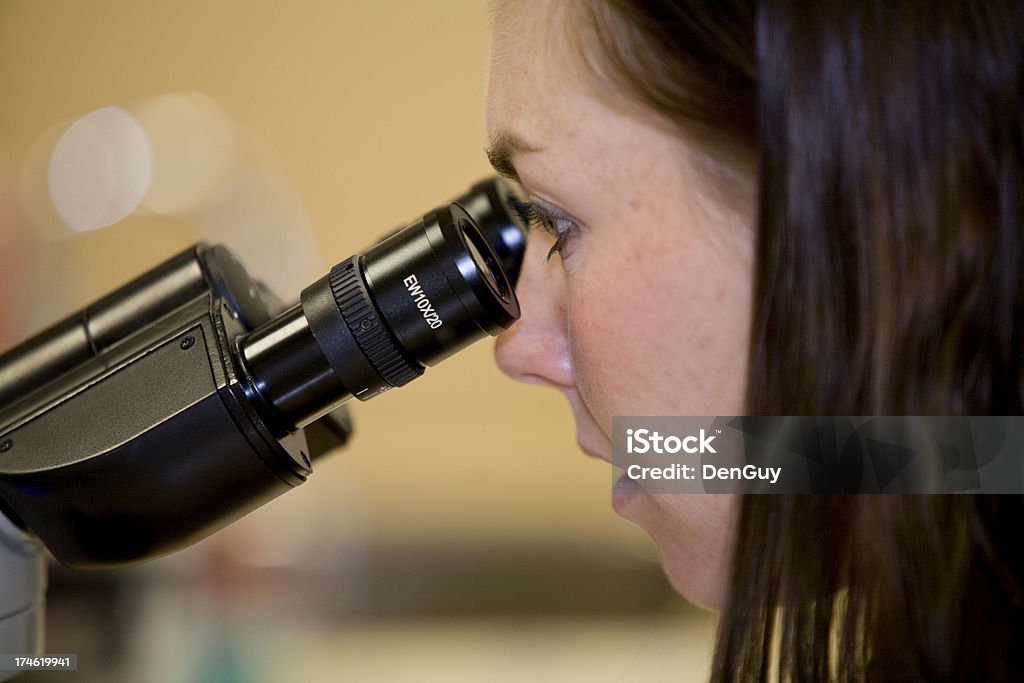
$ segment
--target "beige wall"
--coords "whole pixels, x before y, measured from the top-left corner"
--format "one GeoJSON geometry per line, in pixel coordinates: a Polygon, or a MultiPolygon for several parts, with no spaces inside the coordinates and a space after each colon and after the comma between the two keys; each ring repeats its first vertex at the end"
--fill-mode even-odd
{"type": "MultiPolygon", "coordinates": [[[[487,52],[487,9],[483,0],[378,2],[278,1],[4,0],[0,5],[0,177],[10,189],[19,174],[39,175],[31,156],[70,121],[96,108],[117,103],[130,109],[162,93],[196,91],[212,97],[239,127],[249,162],[271,173],[300,199],[319,245],[319,269],[328,266],[467,187],[489,171],[483,152],[482,108],[487,52]]],[[[357,532],[387,539],[545,538],[607,542],[609,551],[651,553],[645,537],[615,517],[608,506],[610,475],[606,467],[580,454],[575,445],[569,409],[555,393],[514,385],[494,369],[488,340],[431,370],[415,384],[353,409],[359,433],[352,446],[324,461],[310,483],[254,516],[263,529],[279,518],[308,520],[320,536],[357,532]]],[[[200,237],[220,239],[197,215],[131,217],[105,230],[71,236],[26,215],[21,222],[22,266],[0,300],[23,332],[84,303],[200,237]]],[[[290,236],[260,237],[267,244],[255,257],[264,270],[289,260],[290,236]]],[[[305,220],[292,205],[284,212],[298,225],[305,220]]],[[[265,196],[242,196],[258,211],[265,196]]],[[[298,297],[296,289],[279,293],[289,300],[298,297]]],[[[321,275],[308,267],[309,282],[321,275]]]]}

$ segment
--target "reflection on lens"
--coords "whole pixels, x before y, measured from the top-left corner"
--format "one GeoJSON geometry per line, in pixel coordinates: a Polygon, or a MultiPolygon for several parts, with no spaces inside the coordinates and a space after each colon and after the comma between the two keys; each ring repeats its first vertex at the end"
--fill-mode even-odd
{"type": "Polygon", "coordinates": [[[495,269],[499,267],[491,250],[478,230],[472,225],[464,221],[460,221],[460,228],[471,257],[490,288],[503,300],[508,301],[508,290],[505,284],[505,278],[497,276],[495,269]]]}
{"type": "MultiPolygon", "coordinates": [[[[491,177],[475,184],[469,192],[455,200],[472,218],[480,233],[500,263],[502,272],[506,274],[510,285],[514,285],[518,278],[525,246],[527,227],[510,207],[509,203],[515,196],[514,190],[508,182],[499,177],[491,177]]],[[[482,254],[488,250],[479,249],[482,254]]],[[[497,278],[500,284],[503,278],[497,278]]]]}

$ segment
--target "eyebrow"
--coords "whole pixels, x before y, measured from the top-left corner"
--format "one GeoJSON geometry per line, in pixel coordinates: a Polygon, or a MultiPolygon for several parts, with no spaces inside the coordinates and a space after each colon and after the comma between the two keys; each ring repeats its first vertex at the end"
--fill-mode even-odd
{"type": "Polygon", "coordinates": [[[486,149],[488,159],[495,171],[502,176],[518,183],[522,184],[520,177],[512,161],[512,157],[518,152],[534,152],[541,149],[526,143],[511,133],[501,132],[494,137],[486,149]]]}

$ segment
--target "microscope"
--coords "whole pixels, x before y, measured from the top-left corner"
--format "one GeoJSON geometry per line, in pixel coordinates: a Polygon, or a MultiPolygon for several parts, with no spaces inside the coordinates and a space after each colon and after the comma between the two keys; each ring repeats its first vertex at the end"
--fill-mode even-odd
{"type": "Polygon", "coordinates": [[[345,403],[353,398],[365,401],[413,381],[429,368],[486,335],[498,335],[520,316],[514,288],[525,246],[525,228],[509,205],[511,188],[497,177],[475,184],[469,192],[335,266],[328,274],[302,291],[299,302],[286,308],[222,246],[197,244],[0,356],[0,653],[41,653],[46,581],[43,548],[71,568],[105,568],[148,560],[195,543],[307,479],[317,458],[347,443],[354,429],[345,403]]]}

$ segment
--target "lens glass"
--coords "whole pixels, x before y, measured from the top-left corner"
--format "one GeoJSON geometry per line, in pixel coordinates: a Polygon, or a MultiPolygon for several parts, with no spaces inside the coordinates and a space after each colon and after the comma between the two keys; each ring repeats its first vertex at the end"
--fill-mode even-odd
{"type": "Polygon", "coordinates": [[[508,287],[501,268],[491,250],[478,230],[471,224],[460,220],[460,227],[470,254],[478,270],[482,275],[490,288],[503,300],[508,301],[508,287]]]}

